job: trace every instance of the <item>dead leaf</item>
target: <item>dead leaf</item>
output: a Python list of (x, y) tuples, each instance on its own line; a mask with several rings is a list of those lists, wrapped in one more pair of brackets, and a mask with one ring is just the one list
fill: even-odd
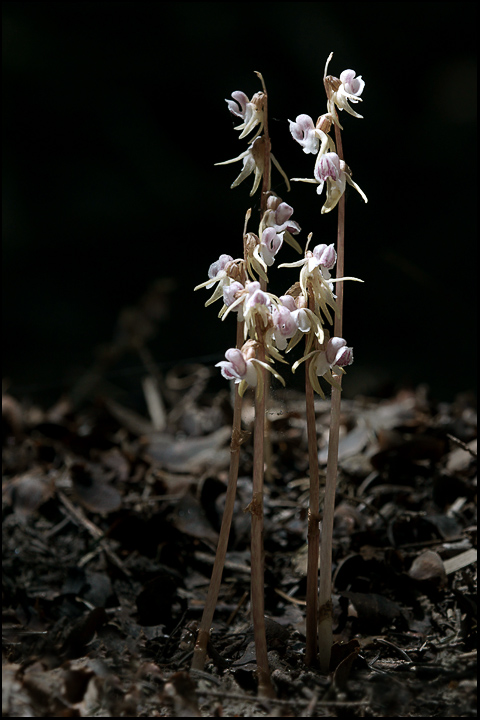
[(441, 584), (445, 583), (446, 577), (445, 568), (443, 562), (438, 553), (430, 550), (426, 550), (417, 557), (413, 562), (408, 572), (408, 575), (415, 580), (424, 581), (437, 581)]
[(164, 433), (152, 434), (145, 439), (146, 446), (144, 455), (149, 459), (155, 461), (168, 470), (181, 473), (198, 472), (207, 468), (224, 468), (228, 466), (230, 457), (230, 450), (224, 447), (231, 436), (231, 427), (223, 427), (213, 433), (200, 437), (189, 437), (177, 440), (174, 436)]

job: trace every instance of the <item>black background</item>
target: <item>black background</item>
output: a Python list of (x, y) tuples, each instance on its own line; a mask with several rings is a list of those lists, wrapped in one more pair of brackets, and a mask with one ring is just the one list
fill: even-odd
[[(290, 178), (312, 176), (313, 156), (304, 154), (289, 134), (288, 119), (305, 112), (315, 118), (326, 110), (322, 78), (326, 56), (335, 52), (329, 70), (334, 76), (351, 67), (366, 81), (360, 121), (342, 113), (345, 158), (370, 202), (366, 205), (353, 190), (347, 196), (346, 273), (366, 281), (346, 286), (344, 335), (356, 354), (344, 392), (376, 392), (384, 384), (426, 383), (437, 398), (447, 400), (476, 386), (476, 192), (474, 170), (476, 162), (476, 16), (474, 3), (338, 2), (277, 3), (3, 2), (3, 343), (4, 375), (11, 390), (33, 397), (55, 396), (94, 361), (96, 348), (112, 339), (120, 310), (135, 303), (158, 278), (174, 280), (169, 314), (149, 346), (161, 368), (186, 359), (202, 358), (213, 365), (234, 342), (234, 319), (221, 323), (216, 317), (220, 304), (204, 309), (208, 291), (193, 292), (193, 287), (207, 278), (207, 267), (223, 252), (240, 256), (244, 214), (252, 206), (254, 219), (258, 201), (249, 197), (251, 177), (234, 190), (228, 189), (242, 165), (213, 166), (244, 151), (225, 101), (235, 89), (250, 96), (261, 88), (254, 71), (262, 71), (267, 86), (273, 152)], [(273, 171), (273, 189), (296, 209), (293, 218), (302, 225), (301, 245), (312, 230), (315, 243), (335, 241), (335, 213), (322, 217), (314, 186), (296, 183), (287, 197), (281, 177)], [(288, 270), (271, 272), (271, 290), (280, 294), (296, 279)], [(127, 369), (143, 374), (135, 356), (125, 359)], [(288, 246), (278, 258), (281, 263), (298, 259)]]

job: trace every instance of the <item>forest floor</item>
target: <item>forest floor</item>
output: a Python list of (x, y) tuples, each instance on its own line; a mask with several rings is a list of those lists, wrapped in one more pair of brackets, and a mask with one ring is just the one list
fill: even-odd
[[(265, 701), (256, 696), (255, 654), (250, 617), (250, 514), (243, 512), (251, 500), (252, 436), (243, 444), (234, 520), (205, 671), (190, 670), (196, 628), (200, 620), (215, 555), (228, 474), (232, 411), (229, 390), (210, 391), (211, 371), (200, 365), (174, 369), (166, 375), (161, 395), (150, 380), (144, 386), (150, 416), (102, 392), (75, 407), (67, 396), (45, 410), (6, 393), (3, 406), (3, 716), (14, 717), (236, 717), (476, 717), (476, 407), (471, 397), (460, 396), (450, 403), (431, 402), (423, 388), (401, 391), (388, 398), (359, 397), (342, 401), (342, 420), (333, 557), (334, 651), (329, 675), (305, 665), (306, 526), (308, 507), (308, 467), (305, 416), (301, 393), (274, 390), (268, 411), (272, 456), (265, 486), (265, 601), (270, 667), (277, 698)], [(329, 418), (329, 401), (316, 401), (321, 481), (324, 477)], [(243, 412), (244, 430), (252, 430), (253, 408), (247, 392)]]

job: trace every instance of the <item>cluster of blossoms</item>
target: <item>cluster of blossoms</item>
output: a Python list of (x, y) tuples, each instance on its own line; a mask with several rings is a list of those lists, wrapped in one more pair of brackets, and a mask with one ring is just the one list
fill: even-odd
[(328, 65), (332, 55), (330, 55), (325, 66), (324, 81), (328, 99), (327, 104), (327, 113), (321, 116), (315, 125), (310, 115), (299, 114), (294, 121), (289, 121), (292, 137), (302, 146), (304, 153), (316, 155), (313, 178), (295, 178), (291, 180), (312, 183), (317, 185), (317, 193), (321, 194), (326, 183), (326, 201), (322, 208), (321, 213), (328, 213), (337, 205), (346, 188), (347, 183), (356, 189), (367, 203), (367, 198), (363, 192), (353, 180), (351, 170), (336, 152), (335, 144), (328, 134), (333, 124), (337, 124), (341, 128), (338, 119), (336, 108), (340, 111), (344, 110), (351, 115), (358, 118), (363, 117), (352, 109), (349, 103), (356, 103), (361, 102), (361, 96), (365, 84), (361, 76), (356, 77), (355, 71), (350, 69), (343, 71), (338, 79), (327, 74)]
[[(291, 367), (293, 371), (304, 361), (310, 359), (309, 374), (313, 389), (324, 397), (318, 378), (322, 377), (332, 385), (336, 384), (335, 375), (340, 375), (353, 361), (353, 352), (343, 338), (330, 336), (324, 325), (333, 323), (332, 313), (338, 312), (333, 283), (353, 278), (332, 278), (330, 272), (335, 266), (337, 257), (334, 245), (319, 244), (309, 251), (310, 235), (302, 259), (278, 266), (300, 268), (299, 280), (283, 295), (277, 296), (267, 291), (268, 272), (285, 242), (302, 255), (302, 249), (295, 238), (301, 231), (299, 224), (292, 219), (293, 208), (274, 193), (268, 191), (257, 233), (244, 231), (244, 256), (238, 259), (224, 253), (210, 265), (207, 280), (196, 287), (213, 289), (213, 295), (206, 301), (207, 306), (218, 300), (224, 300), (218, 316), (223, 319), (233, 312), (244, 325), (244, 346), (228, 349), (223, 360), (217, 364), (223, 376), (239, 385), (240, 395), (249, 386), (262, 391), (263, 370), (267, 369), (284, 384), (284, 380), (272, 367), (275, 361), (286, 363), (283, 353), (288, 353), (302, 338), (306, 339), (304, 356)], [(335, 207), (344, 191), (347, 182), (357, 189), (366, 202), (366, 197), (352, 180), (350, 170), (335, 152), (335, 144), (328, 134), (334, 121), (338, 123), (335, 107), (358, 117), (348, 103), (359, 101), (365, 82), (351, 70), (344, 71), (338, 79), (325, 76), (325, 84), (331, 90), (328, 94), (328, 111), (315, 125), (308, 115), (300, 115), (290, 123), (291, 134), (305, 152), (317, 155), (313, 179), (304, 181), (316, 183), (319, 194), (327, 184), (327, 200), (321, 212), (328, 212)], [(252, 133), (247, 150), (220, 166), (243, 159), (243, 169), (230, 187), (236, 187), (253, 172), (254, 184), (250, 195), (256, 192), (264, 175), (266, 158), (270, 159), (283, 175), (289, 189), (287, 177), (271, 153), (265, 153), (265, 92), (256, 93), (251, 100), (242, 92), (236, 91), (227, 102), (228, 110), (242, 121), (236, 128), (242, 140)], [(257, 351), (260, 344), (265, 352), (265, 361), (257, 359)]]

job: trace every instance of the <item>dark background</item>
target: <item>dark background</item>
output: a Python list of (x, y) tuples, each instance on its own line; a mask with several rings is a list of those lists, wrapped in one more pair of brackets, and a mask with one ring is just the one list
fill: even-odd
[[(149, 346), (160, 368), (199, 358), (213, 365), (234, 342), (234, 319), (222, 323), (216, 319), (220, 304), (204, 309), (208, 291), (193, 292), (193, 287), (207, 278), (208, 266), (223, 252), (239, 257), (245, 209), (258, 210), (258, 196), (250, 199), (251, 177), (234, 190), (228, 189), (242, 165), (213, 166), (244, 151), (225, 101), (235, 89), (252, 96), (261, 87), (254, 71), (261, 71), (267, 84), (273, 152), (289, 176), (312, 176), (314, 157), (305, 155), (289, 134), (288, 119), (305, 112), (315, 118), (326, 110), (322, 78), (326, 56), (335, 51), (329, 71), (336, 76), (351, 67), (366, 80), (360, 121), (342, 113), (345, 158), (369, 201), (367, 206), (353, 190), (347, 194), (346, 274), (362, 278), (365, 282), (346, 286), (344, 335), (356, 354), (344, 391), (380, 393), (393, 386), (426, 384), (437, 399), (446, 400), (476, 387), (476, 190), (474, 172), (476, 153), (476, 16), (474, 3), (338, 2), (279, 3), (3, 2), (3, 375), (11, 391), (45, 402), (57, 396), (95, 360), (99, 347), (113, 340), (120, 310), (135, 303), (159, 279), (171, 280), (167, 312)], [(280, 176), (273, 170), (273, 189), (296, 209), (293, 217), (302, 225), (301, 245), (312, 230), (315, 243), (335, 241), (335, 214), (320, 216), (322, 202), (311, 185), (294, 183), (288, 197)], [(130, 373), (135, 382), (145, 372), (134, 353), (109, 369), (113, 385)], [(288, 270), (271, 273), (271, 290), (280, 294), (295, 280)], [(280, 263), (298, 259), (288, 246), (280, 255)]]

